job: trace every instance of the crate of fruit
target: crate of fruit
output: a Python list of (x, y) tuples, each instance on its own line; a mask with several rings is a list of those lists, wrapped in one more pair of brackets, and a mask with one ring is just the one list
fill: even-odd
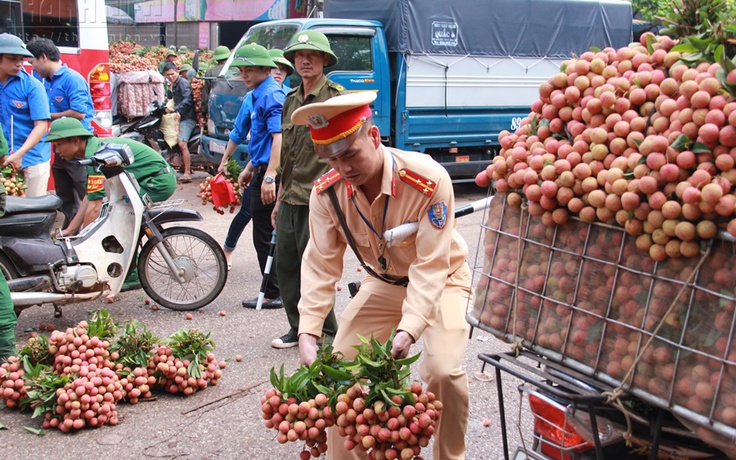
[(478, 251), (479, 262), (475, 264), (476, 296), (466, 315), (470, 323), (510, 343), (515, 343), (615, 386), (619, 386), (654, 405), (671, 410), (678, 416), (732, 439), (736, 438), (736, 338), (733, 333), (736, 320), (736, 245), (727, 233), (701, 245), (700, 257), (669, 258), (658, 262), (636, 247), (636, 239), (617, 226), (571, 219), (563, 225), (549, 225), (522, 207), (509, 205), (506, 194), (498, 194), (487, 211)]
[(148, 114), (148, 106), (155, 100), (162, 102), (165, 100), (164, 77), (156, 71), (148, 70), (144, 71), (133, 71), (117, 74), (118, 108), (119, 113), (128, 118), (141, 117)]

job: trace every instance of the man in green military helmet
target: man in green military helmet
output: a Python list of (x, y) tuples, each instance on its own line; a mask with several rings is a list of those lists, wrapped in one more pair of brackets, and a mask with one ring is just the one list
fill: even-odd
[(204, 117), (207, 117), (208, 113), (208, 104), (209, 96), (212, 86), (212, 81), (219, 76), (225, 64), (231, 53), (228, 47), (222, 45), (215, 48), (212, 59), (216, 62), (216, 65), (208, 68), (205, 73), (201, 97), (201, 111)]
[[(81, 159), (91, 157), (107, 144), (126, 144), (131, 148), (135, 162), (125, 168), (138, 182), (141, 195), (147, 194), (153, 202), (166, 201), (176, 190), (177, 183), (174, 171), (159, 153), (142, 143), (126, 138), (108, 138), (100, 139), (85, 129), (79, 120), (65, 116), (52, 122), (45, 140), (54, 144), (60, 156), (68, 161), (77, 158)], [(77, 213), (68, 226), (61, 231), (64, 236), (73, 235), (97, 219), (105, 196), (104, 175), (88, 166), (87, 194), (84, 198)], [(124, 291), (140, 287), (137, 270), (133, 269), (122, 286)]]
[[(251, 89), (252, 110), (249, 117), (242, 109), (236, 119), (233, 131), (238, 130), (243, 136), (250, 130), (248, 145), (250, 160), (237, 180), (244, 187), (250, 186), (250, 209), (253, 225), (253, 244), (258, 256), (261, 275), (265, 273), (273, 230), (271, 216), (277, 194), (277, 169), (281, 147), (281, 113), (285, 97), (285, 91), (271, 76), (271, 69), (277, 66), (263, 46), (253, 43), (242, 46), (236, 51), (231, 65), (237, 68), (242, 79), (246, 86)], [(277, 274), (271, 273), (268, 277), (264, 292), (263, 308), (281, 308), (281, 303)], [(257, 298), (243, 301), (244, 306), (256, 306)], [(225, 153), (229, 154), (232, 147), (230, 141)]]
[(283, 86), (286, 79), (294, 72), (294, 68), (290, 61), (283, 57), (283, 51), (278, 49), (270, 49), (269, 53), (277, 67), (271, 70), (271, 75), (277, 83)]
[[(66, 160), (89, 158), (107, 144), (125, 144), (130, 146), (135, 159), (134, 163), (126, 167), (126, 171), (130, 172), (140, 185), (141, 195), (148, 194), (153, 202), (164, 201), (172, 195), (176, 188), (176, 178), (172, 169), (159, 153), (142, 143), (126, 138), (98, 138), (83, 127), (80, 121), (70, 117), (65, 117), (53, 121), (45, 140), (54, 143), (60, 155)], [(79, 210), (70, 224), (62, 233), (66, 236), (76, 234), (80, 229), (85, 227), (97, 218), (105, 195), (104, 176), (90, 167), (88, 171), (87, 194)]]
[[(284, 51), (284, 57), (294, 64), (295, 70), (302, 79), (301, 84), (287, 94), (282, 114), (282, 145), (279, 171), (280, 181), (279, 194), (272, 216), (277, 233), (277, 254), (275, 266), (281, 286), (282, 299), (290, 328), (286, 334), (273, 340), (271, 344), (275, 348), (290, 348), (298, 345), (299, 313), (297, 306), (300, 299), (301, 273), (301, 260), (310, 237), (309, 232), (309, 198), (314, 182), (331, 168), (329, 164), (315, 154), (308, 127), (294, 125), (291, 121), (292, 112), (301, 107), (316, 102), (323, 102), (346, 91), (344, 87), (327, 79), (323, 70), (336, 64), (338, 59), (331, 49), (329, 41), (323, 33), (313, 30), (297, 32)], [(333, 310), (325, 320), (322, 332), (330, 341), (337, 331), (337, 321)]]

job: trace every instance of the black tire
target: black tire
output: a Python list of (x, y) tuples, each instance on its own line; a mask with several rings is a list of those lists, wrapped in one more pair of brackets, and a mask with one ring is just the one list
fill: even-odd
[(7, 280), (15, 279), (19, 277), (19, 274), (13, 265), (6, 256), (2, 253), (0, 253), (0, 269)]
[(175, 262), (184, 270), (187, 281), (181, 283), (172, 276), (161, 254), (152, 240), (148, 241), (141, 251), (138, 262), (138, 273), (142, 287), (152, 300), (165, 307), (179, 311), (189, 311), (201, 308), (209, 304), (220, 294), (226, 283), (228, 271), (224, 252), (214, 238), (199, 229), (187, 227), (171, 227), (162, 231), (163, 243), (168, 249)]

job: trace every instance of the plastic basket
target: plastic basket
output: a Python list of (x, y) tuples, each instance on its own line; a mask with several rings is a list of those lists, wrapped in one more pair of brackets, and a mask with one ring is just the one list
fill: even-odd
[[(562, 226), (551, 227), (543, 224), (542, 220), (506, 203), (505, 195), (499, 193), (486, 211), (474, 271), (477, 286), (474, 303), (468, 307), (467, 318), (470, 324), (490, 332), (504, 341), (515, 343), (615, 387), (620, 386), (635, 361), (636, 366), (623, 385), (623, 389), (650, 403), (733, 441), (736, 437), (736, 342), (733, 336), (736, 319), (736, 245), (721, 238), (712, 241), (709, 254), (697, 269), (701, 258), (680, 258), (658, 263), (636, 247), (635, 240), (621, 229), (573, 220)], [(658, 324), (660, 328), (649, 346), (644, 347)], [(691, 284), (686, 282), (693, 273)]]

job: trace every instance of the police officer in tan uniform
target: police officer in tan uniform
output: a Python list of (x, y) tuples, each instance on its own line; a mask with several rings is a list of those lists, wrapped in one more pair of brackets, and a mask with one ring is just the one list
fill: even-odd
[[(351, 246), (368, 273), (357, 294), (340, 317), (340, 326), (333, 345), (349, 359), (355, 356), (354, 345), (359, 344), (358, 334), (386, 341), (392, 330), (396, 331), (392, 352), (398, 359), (407, 356), (411, 345), (421, 337), (424, 345), (421, 377), (444, 404), (434, 447), (434, 459), (462, 459), (465, 455), (465, 435), (468, 417), (468, 381), (462, 365), (468, 339), (468, 327), (463, 315), (471, 294), (471, 275), (466, 261), (467, 245), (456, 230), (453, 187), (448, 173), (427, 155), (384, 147), (381, 143), (379, 129), (373, 124), (370, 105), (376, 96), (374, 92), (359, 92), (335, 97), (325, 102), (307, 105), (294, 112), (292, 120), (295, 124), (308, 125), (317, 155), (328, 160), (332, 169), (316, 182), (310, 198), (310, 238), (302, 263), (302, 286), (300, 303), (299, 347), (302, 364), (310, 364), (316, 357), (318, 337), (332, 304), (335, 283), (342, 277), (344, 252)], [(408, 222), (419, 222), (418, 233), (391, 247), (382, 235), (387, 230)], [(328, 458), (340, 459), (361, 458), (362, 452), (344, 450), (342, 439), (331, 429), (328, 438)]]

